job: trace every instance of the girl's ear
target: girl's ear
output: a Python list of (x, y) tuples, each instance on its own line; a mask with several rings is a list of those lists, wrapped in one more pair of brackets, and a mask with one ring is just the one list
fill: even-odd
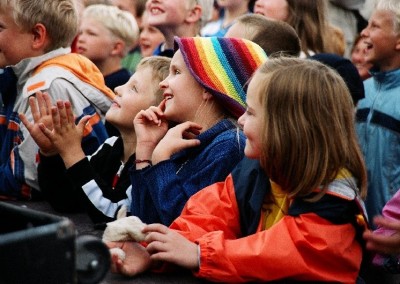
[(195, 5), (188, 13), (186, 17), (185, 21), (189, 23), (194, 23), (199, 21), (201, 17), (202, 10), (201, 6), (197, 5)]
[(396, 49), (398, 51), (400, 51), (400, 36), (399, 34), (396, 42), (395, 50)]
[(208, 91), (205, 89), (204, 88), (202, 96), (204, 100), (208, 100), (213, 99), (213, 95)]
[(39, 23), (32, 28), (32, 37), (33, 35), (32, 44), (32, 48), (35, 49), (45, 49), (48, 44), (49, 40), (47, 34), (47, 30), (45, 26), (43, 24)]

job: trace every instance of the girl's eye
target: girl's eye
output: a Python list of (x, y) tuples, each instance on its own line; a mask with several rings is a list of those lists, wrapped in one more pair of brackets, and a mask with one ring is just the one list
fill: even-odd
[(137, 93), (138, 92), (137, 89), (136, 85), (133, 85), (132, 88), (133, 91)]
[(177, 75), (181, 73), (177, 68), (174, 72), (175, 75)]

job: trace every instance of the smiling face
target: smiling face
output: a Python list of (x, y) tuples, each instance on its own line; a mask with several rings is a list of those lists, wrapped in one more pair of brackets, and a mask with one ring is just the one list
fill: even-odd
[(146, 9), (149, 15), (148, 22), (151, 25), (159, 28), (171, 26), (177, 26), (182, 24), (186, 18), (187, 14), (190, 10), (191, 2), (195, 2), (192, 0), (149, 0), (146, 4)]
[(0, 11), (0, 68), (3, 68), (9, 65), (14, 65), (21, 61), (22, 59), (30, 57), (37, 56), (36, 51), (32, 49), (32, 44), (34, 39), (34, 35), (32, 33), (23, 31), (16, 25), (12, 17), (12, 11)]
[(259, 159), (261, 154), (262, 146), (262, 137), (261, 135), (264, 124), (263, 123), (264, 117), (262, 105), (260, 99), (260, 93), (258, 81), (259, 81), (261, 75), (256, 72), (248, 87), (247, 93), (247, 97), (246, 101), (247, 105), (246, 111), (238, 120), (238, 122), (241, 126), (246, 137), (246, 143), (245, 147), (244, 152), (247, 157), (251, 159)]
[(196, 113), (203, 101), (202, 95), (205, 89), (194, 79), (184, 61), (181, 51), (179, 49), (174, 55), (171, 61), (170, 69), (168, 77), (160, 83), (160, 87), (164, 90), (163, 96), (167, 99), (164, 113), (167, 119), (176, 122), (184, 122), (189, 120), (194, 121), (196, 120)]
[(152, 82), (153, 78), (152, 68), (147, 66), (146, 67), (138, 68), (126, 84), (115, 88), (116, 98), (106, 114), (106, 120), (115, 126), (121, 131), (125, 130), (134, 131), (133, 119), (140, 110), (145, 109), (155, 104), (157, 100), (155, 94), (158, 87)]
[(366, 50), (366, 46), (362, 39), (360, 39), (355, 45), (351, 53), (351, 60), (357, 69), (360, 76), (363, 80), (364, 80), (370, 77), (369, 70), (372, 66), (371, 64), (366, 62), (366, 58), (365, 54)]
[(89, 17), (82, 18), (80, 29), (80, 33), (78, 38), (77, 47), (77, 52), (83, 55), (88, 58), (96, 64), (105, 61), (110, 55), (114, 45), (115, 40), (110, 31), (100, 22)]
[(164, 35), (155, 27), (149, 25), (148, 22), (148, 13), (145, 13), (142, 20), (142, 30), (140, 33), (139, 41), (140, 49), (141, 53), (143, 57), (150, 56), (152, 55), (154, 51), (161, 43), (165, 41)]
[(398, 68), (398, 66), (393, 66), (394, 59), (400, 57), (400, 33), (395, 28), (395, 15), (393, 12), (385, 10), (377, 10), (372, 15), (366, 28), (362, 31), (361, 36), (363, 37), (363, 41), (366, 47), (365, 52), (365, 58), (366, 62), (371, 63), (381, 71), (389, 71)]
[(289, 15), (288, 8), (289, 10), (288, 4), (286, 0), (257, 0), (255, 3), (254, 9), (254, 13), (263, 15), (264, 16), (270, 19), (285, 21), (286, 21)]

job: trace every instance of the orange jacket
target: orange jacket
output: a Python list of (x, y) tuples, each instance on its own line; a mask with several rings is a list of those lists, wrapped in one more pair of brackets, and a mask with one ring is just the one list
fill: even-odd
[(286, 216), (268, 230), (262, 231), (260, 222), (255, 233), (243, 236), (240, 221), (240, 212), (243, 208), (239, 209), (235, 189), (234, 180), (230, 174), (225, 181), (211, 185), (191, 197), (179, 217), (171, 224), (170, 228), (177, 230), (184, 236), (200, 245), (200, 268), (194, 275), (213, 281), (227, 282), (269, 281), (283, 279), (287, 279), (303, 281), (333, 281), (343, 283), (355, 283), (359, 272), (362, 256), (362, 247), (356, 239), (356, 229), (351, 223), (335, 224), (319, 216), (315, 213), (306, 213), (295, 216)]

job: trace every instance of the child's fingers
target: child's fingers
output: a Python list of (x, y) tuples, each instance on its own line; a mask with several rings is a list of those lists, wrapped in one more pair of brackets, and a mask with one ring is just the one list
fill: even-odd
[(77, 127), (82, 133), (84, 129), (89, 120), (90, 120), (91, 116), (87, 115), (83, 117), (82, 117), (78, 123)]
[(153, 223), (155, 224), (150, 224), (145, 226), (142, 231), (142, 233), (147, 234), (145, 233), (156, 232), (162, 233), (164, 234), (168, 232), (169, 228), (164, 225), (157, 223)]
[(37, 99), (33, 96), (32, 96), (30, 97), (29, 97), (28, 101), (31, 111), (33, 119), (34, 122), (36, 123), (41, 118), (40, 113), (38, 109), (37, 103)]
[(44, 99), (45, 103), (45, 108), (47, 116), (48, 115), (50, 115), (50, 111), (52, 106), (52, 102), (50, 97), (48, 93), (46, 92), (45, 91), (42, 95)]
[(389, 229), (395, 230), (400, 232), (400, 221), (395, 221), (387, 219), (381, 216), (378, 216), (374, 218), (374, 223), (378, 226), (383, 227)]
[(36, 92), (36, 99), (38, 107), (39, 112), (41, 116), (43, 116), (49, 114), (47, 109), (47, 105), (45, 100), (41, 91), (37, 91), (39, 92)]
[(51, 109), (51, 113), (53, 125), (55, 131), (58, 132), (59, 132), (61, 127), (60, 122), (59, 110), (57, 106), (53, 106)]
[(52, 131), (47, 128), (43, 123), (39, 123), (39, 127), (43, 134), (51, 141), (53, 141), (53, 135)]
[(68, 101), (67, 100), (64, 104), (66, 113), (67, 121), (70, 123), (75, 123), (75, 119), (72, 109), (71, 103)]
[(167, 99), (163, 99), (159, 105), (158, 107), (163, 113), (165, 111), (166, 103)]
[(68, 119), (66, 110), (65, 103), (63, 101), (59, 101), (58, 100), (57, 105), (59, 116), (59, 118), (61, 126), (66, 125), (68, 123)]
[(19, 115), (18, 115), (21, 121), (25, 126), (30, 133), (30, 129), (32, 128), (32, 125), (27, 118), (23, 113), (19, 113)]

